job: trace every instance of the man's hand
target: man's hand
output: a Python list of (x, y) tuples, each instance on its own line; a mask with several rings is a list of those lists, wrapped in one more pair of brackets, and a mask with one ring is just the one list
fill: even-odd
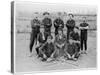
[(44, 53), (43, 56), (45, 59), (47, 57)]
[(71, 39), (69, 40), (70, 44), (71, 44), (75, 41)]
[(57, 45), (61, 48), (62, 48), (62, 45)]
[(74, 43), (80, 43), (80, 41), (77, 41), (73, 40)]
[(56, 21), (54, 24), (57, 25)]
[(53, 58), (54, 54), (51, 54), (51, 58)]
[(85, 29), (83, 27), (79, 27), (80, 31), (81, 30)]
[(85, 27), (79, 27), (80, 30), (89, 29), (89, 27), (87, 26)]

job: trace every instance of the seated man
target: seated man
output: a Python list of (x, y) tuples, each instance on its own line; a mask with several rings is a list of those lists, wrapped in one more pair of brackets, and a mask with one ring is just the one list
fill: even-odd
[(69, 41), (67, 45), (67, 49), (66, 53), (69, 59), (77, 60), (80, 54), (79, 55), (80, 49), (80, 38), (78, 32), (78, 27), (76, 27), (75, 26), (74, 31), (70, 32), (70, 34)]
[(58, 33), (55, 38), (55, 46), (56, 54), (56, 58), (62, 58), (64, 55), (64, 50), (66, 42), (66, 37), (63, 33), (63, 32), (62, 28), (59, 28), (58, 31)]
[(52, 36), (50, 34), (47, 39), (47, 42), (44, 43), (39, 49), (39, 50), (42, 55), (42, 61), (45, 61), (49, 59), (47, 58), (53, 58), (54, 54), (55, 54), (55, 50), (54, 45), (52, 41)]
[(39, 51), (39, 48), (47, 41), (47, 37), (44, 31), (44, 27), (41, 27), (40, 29), (40, 33), (38, 35), (37, 39), (36, 52), (38, 56), (38, 57), (42, 57), (42, 56)]

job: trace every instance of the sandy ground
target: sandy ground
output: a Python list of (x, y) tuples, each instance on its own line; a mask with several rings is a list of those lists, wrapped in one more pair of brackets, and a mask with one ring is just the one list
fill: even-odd
[[(44, 71), (53, 70), (57, 70), (68, 69), (66, 70), (71, 69), (75, 69), (90, 68), (96, 68), (96, 39), (95, 32), (94, 32), (90, 34), (88, 38), (88, 53), (86, 56), (85, 54), (81, 55), (78, 61), (74, 61), (68, 60), (65, 62), (59, 62), (61, 61), (57, 62), (52, 62), (48, 63), (46, 62), (42, 62), (38, 59), (37, 59), (35, 50), (33, 48), (33, 54), (35, 54), (31, 57), (29, 57), (29, 45), (30, 39), (29, 41), (30, 35), (28, 34), (21, 34), (23, 33), (19, 34), (16, 34), (16, 45), (15, 60), (15, 68), (17, 72), (25, 72), (40, 71)], [(94, 34), (95, 35), (91, 35), (92, 34)]]

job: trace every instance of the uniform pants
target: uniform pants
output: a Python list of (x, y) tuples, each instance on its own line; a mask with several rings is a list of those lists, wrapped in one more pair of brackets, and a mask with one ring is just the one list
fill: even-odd
[(81, 50), (83, 50), (83, 45), (86, 51), (87, 49), (87, 40), (81, 39)]
[(67, 40), (69, 40), (69, 35), (70, 37), (69, 33), (70, 35), (71, 30), (67, 30)]
[(58, 28), (55, 28), (55, 35), (59, 34), (58, 33)]
[(45, 33), (47, 38), (50, 34), (51, 36), (51, 28), (45, 28)]
[(34, 43), (37, 38), (38, 33), (35, 32), (37, 31), (33, 31), (31, 32), (30, 41), (30, 52), (32, 52), (32, 50)]

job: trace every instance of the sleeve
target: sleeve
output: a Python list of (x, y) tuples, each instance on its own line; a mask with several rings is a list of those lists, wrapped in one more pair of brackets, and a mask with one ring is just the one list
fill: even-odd
[(52, 19), (50, 19), (50, 23), (52, 26)]
[(67, 40), (67, 38), (64, 34), (64, 39), (65, 39), (64, 43), (66, 44)]
[(57, 40), (57, 34), (55, 37), (54, 44), (56, 44)]
[(89, 29), (89, 24), (87, 23), (86, 29)]
[(49, 19), (49, 25), (50, 23), (49, 27), (53, 26), (52, 25), (52, 21), (53, 20)]
[(69, 21), (66, 22), (66, 27), (69, 28)]
[(89, 26), (89, 24), (87, 22), (87, 26)]
[(75, 26), (75, 20), (72, 20), (72, 25), (69, 26), (72, 27), (74, 28)]
[(38, 24), (41, 24), (40, 20), (38, 20)]
[(57, 28), (57, 19), (55, 19), (53, 23), (55, 28), (56, 26)]
[(73, 27), (75, 27), (75, 23), (76, 24), (74, 19), (73, 22)]
[(80, 41), (80, 36), (77, 32), (77, 41)]
[(46, 48), (47, 44), (47, 42), (46, 42), (41, 46), (41, 50), (42, 49)]
[(62, 24), (62, 28), (64, 28), (64, 24), (63, 20), (61, 20)]
[(70, 32), (69, 35), (69, 39), (72, 39), (73, 37), (73, 32)]
[(82, 22), (79, 26), (80, 31), (82, 28)]
[(55, 47), (55, 45), (53, 41), (52, 44), (53, 50)]
[(44, 18), (41, 23), (43, 26), (44, 24)]
[(39, 41), (40, 33), (37, 35), (37, 41)]
[(81, 22), (79, 26), (80, 28), (81, 26)]

